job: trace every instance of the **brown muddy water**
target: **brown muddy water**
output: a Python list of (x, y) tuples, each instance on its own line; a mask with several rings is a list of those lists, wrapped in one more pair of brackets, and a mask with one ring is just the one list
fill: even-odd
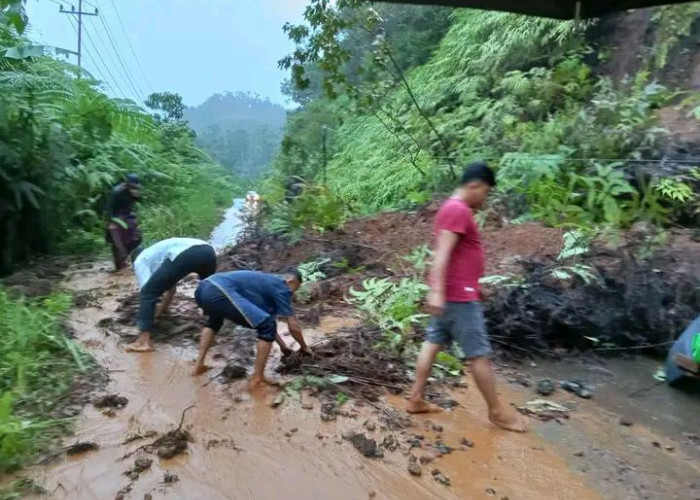
[[(275, 390), (251, 398), (243, 380), (224, 385), (210, 375), (194, 378), (189, 374), (196, 351), (195, 343), (158, 344), (155, 353), (126, 354), (123, 339), (97, 327), (99, 320), (113, 316), (118, 300), (134, 292), (135, 282), (129, 274), (111, 275), (97, 268), (76, 272), (65, 285), (72, 290), (99, 290), (99, 302), (74, 312), (70, 320), (78, 339), (111, 375), (108, 391), (127, 397), (130, 403), (110, 416), (92, 407), (86, 407), (66, 444), (82, 441), (96, 441), (99, 449), (25, 471), (49, 492), (43, 498), (62, 499), (166, 498), (185, 499), (435, 499), (566, 500), (573, 499), (700, 498), (694, 484), (700, 476), (692, 446), (682, 444), (678, 432), (674, 441), (660, 431), (639, 423), (631, 427), (620, 427), (613, 409), (599, 406), (596, 400), (580, 402), (565, 424), (533, 422), (533, 432), (518, 436), (492, 427), (486, 418), (484, 404), (467, 376), (468, 388), (455, 389), (452, 396), (459, 404), (456, 410), (429, 417), (413, 417), (411, 428), (393, 431), (380, 426), (376, 409), (351, 401), (343, 405), (349, 415), (330, 422), (320, 420), (320, 401), (306, 394), (272, 409)], [(159, 459), (155, 453), (138, 452), (127, 458), (122, 458), (155, 439), (151, 437), (125, 443), (133, 436), (167, 432), (177, 427), (185, 408), (195, 405), (184, 417), (184, 427), (193, 436), (186, 452), (171, 459)], [(386, 451), (382, 459), (364, 458), (342, 435), (350, 431), (361, 432), (380, 442), (391, 433), (400, 444), (396, 451)], [(317, 339), (353, 322), (353, 318), (327, 317), (309, 334)], [(439, 458), (429, 447), (411, 449), (407, 443), (420, 434), (426, 444), (438, 439), (455, 450)], [(534, 397), (532, 389), (502, 384), (502, 397), (518, 404)], [(124, 474), (140, 456), (154, 461), (137, 479), (128, 479)], [(420, 478), (407, 472), (409, 454), (434, 460), (422, 466)], [(380, 403), (379, 408), (402, 408), (403, 398), (395, 395)], [(449, 487), (433, 479), (433, 468), (450, 479)], [(217, 373), (226, 359), (216, 359), (211, 373)], [(473, 442), (473, 447), (459, 446), (464, 437)], [(166, 475), (177, 475), (177, 482), (165, 482)], [(561, 401), (572, 397), (557, 393)], [(673, 452), (664, 448), (674, 443)]]

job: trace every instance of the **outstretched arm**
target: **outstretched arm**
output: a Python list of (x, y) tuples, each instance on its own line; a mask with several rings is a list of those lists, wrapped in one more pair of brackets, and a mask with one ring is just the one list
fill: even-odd
[(157, 307), (155, 314), (156, 319), (160, 317), (163, 314), (167, 312), (171, 302), (176, 292), (176, 286), (173, 287), (166, 291), (163, 295), (160, 302)]
[(302, 351), (310, 354), (312, 353), (305, 341), (301, 328), (298, 323), (295, 317), (288, 317), (287, 320), (289, 331), (293, 338), (298, 342), (300, 346)]
[(291, 354), (293, 352), (291, 348), (286, 344), (279, 334), (277, 334), (275, 340), (279, 346), (283, 356), (287, 356)]

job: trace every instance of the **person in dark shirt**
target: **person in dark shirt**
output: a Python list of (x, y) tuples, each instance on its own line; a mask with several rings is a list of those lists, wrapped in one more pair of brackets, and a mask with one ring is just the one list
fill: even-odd
[(108, 203), (107, 211), (108, 218), (106, 234), (106, 239), (112, 246), (115, 270), (118, 271), (126, 267), (127, 256), (141, 244), (141, 236), (134, 208), (135, 204), (140, 197), (140, 182), (137, 174), (129, 174), (124, 181), (116, 186), (113, 190)]
[(286, 319), (290, 334), (299, 343), (301, 351), (311, 354), (299, 325), (295, 318), (291, 303), (293, 293), (301, 286), (302, 278), (298, 270), (292, 268), (282, 276), (252, 271), (237, 271), (217, 273), (200, 282), (195, 294), (195, 301), (208, 317), (207, 325), (201, 332), (199, 352), (193, 375), (202, 374), (209, 368), (205, 366), (206, 354), (213, 341), (214, 336), (223, 324), (225, 318), (241, 326), (256, 329), (258, 338), (254, 371), (250, 381), (250, 389), (254, 390), (265, 384), (273, 384), (264, 378), (264, 371), (272, 346), (273, 340), (277, 342), (285, 355), (292, 352), (277, 333), (277, 317)]

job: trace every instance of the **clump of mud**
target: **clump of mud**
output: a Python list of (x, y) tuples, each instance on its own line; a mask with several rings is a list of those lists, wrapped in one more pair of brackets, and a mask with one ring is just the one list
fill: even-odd
[(74, 294), (73, 299), (73, 306), (79, 309), (90, 308), (101, 308), (101, 296), (97, 288), (92, 290), (87, 290), (78, 292)]
[(349, 377), (342, 387), (349, 386), (354, 392), (374, 402), (387, 389), (395, 393), (400, 393), (408, 382), (405, 364), (398, 354), (374, 347), (382, 340), (382, 332), (368, 327), (359, 327), (339, 331), (332, 337), (327, 338), (315, 346), (313, 356), (296, 353), (283, 358), (278, 371), (284, 374), (312, 374), (317, 376), (338, 375)]
[(378, 446), (376, 441), (367, 437), (365, 434), (359, 433), (351, 433), (342, 437), (348, 440), (362, 455), (368, 458), (383, 458), (384, 455), (382, 451)]
[(228, 362), (219, 375), (219, 378), (225, 383), (229, 383), (235, 380), (246, 378), (247, 374), (247, 369), (243, 366), (234, 362)]
[(154, 460), (144, 457), (140, 457), (135, 460), (133, 467), (128, 470), (123, 474), (133, 481), (137, 480), (142, 472), (150, 468)]
[(153, 444), (157, 454), (160, 458), (169, 459), (187, 450), (188, 443), (192, 441), (191, 435), (188, 431), (178, 428), (165, 434), (157, 439)]
[(106, 394), (108, 395), (101, 396), (97, 398), (93, 401), (93, 406), (98, 409), (107, 408), (112, 408), (119, 409), (125, 407), (129, 401), (127, 397), (121, 396), (117, 394)]
[(81, 442), (80, 441), (68, 447), (67, 447), (65, 451), (67, 455), (74, 455), (82, 453), (89, 451), (93, 451), (98, 449), (100, 447), (94, 442), (87, 442), (89, 441)]

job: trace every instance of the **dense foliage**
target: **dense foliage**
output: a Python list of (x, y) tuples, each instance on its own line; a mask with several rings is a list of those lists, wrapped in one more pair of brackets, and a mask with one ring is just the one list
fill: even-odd
[(215, 94), (199, 106), (186, 108), (185, 115), (189, 124), (197, 134), (196, 143), (231, 172), (240, 177), (253, 178), (259, 177), (270, 163), (278, 150), (281, 138), (281, 132), (287, 116), (284, 108), (256, 95), (240, 92), (235, 93)]
[(195, 147), (193, 134), (176, 113), (180, 97), (172, 94), (154, 94), (149, 101), (158, 115), (154, 117), (129, 101), (109, 98), (100, 91), (100, 83), (68, 64), (43, 55), (47, 51), (18, 36), (4, 25), (0, 29), (0, 195), (0, 271), (9, 269), (14, 262), (36, 252), (65, 252), (90, 251), (103, 245), (103, 212), (110, 189), (130, 171), (142, 176), (144, 199), (139, 211), (145, 238), (150, 241), (172, 235), (205, 236), (219, 218), (219, 207), (229, 204), (234, 195), (234, 185), (221, 168)]
[(19, 467), (42, 446), (49, 443), (64, 422), (57, 420), (45, 420), (54, 408), (54, 403), (70, 389), (72, 377), (89, 366), (91, 362), (78, 345), (64, 335), (61, 326), (61, 319), (71, 305), (70, 297), (65, 295), (54, 295), (38, 301), (13, 300), (0, 287), (0, 384), (0, 473)]
[[(427, 200), (434, 192), (446, 192), (454, 183), (454, 170), (473, 159), (486, 159), (500, 171), (499, 205), (512, 217), (534, 218), (556, 225), (604, 224), (620, 228), (641, 219), (663, 224), (683, 212), (697, 214), (698, 198), (691, 186), (697, 185), (697, 172), (691, 164), (676, 170), (674, 177), (665, 179), (653, 169), (639, 170), (640, 158), (661, 159), (669, 132), (659, 124), (658, 109), (678, 104), (689, 117), (698, 94), (661, 85), (654, 79), (683, 41), (689, 40), (700, 16), (698, 3), (654, 10), (655, 39), (651, 50), (640, 48), (641, 71), (617, 82), (598, 71), (607, 47), (592, 49), (594, 22), (582, 24), (483, 11), (454, 10), (447, 20), (449, 25), (420, 23), (430, 8), (413, 6), (369, 7), (365, 2), (313, 0), (307, 9), (304, 24), (284, 28), (298, 48), (280, 64), (292, 71), (291, 95), (303, 106), (289, 118), (273, 175), (268, 181), (266, 192), (277, 201), (295, 175), (309, 182), (325, 183), (341, 203), (366, 211), (400, 207)], [(427, 32), (417, 31), (423, 55), (413, 60), (405, 57), (416, 52), (411, 38), (392, 28), (399, 16), (405, 28), (413, 20)], [(674, 196), (660, 187), (665, 185), (674, 185)], [(323, 154), (324, 129), (327, 135)]]

